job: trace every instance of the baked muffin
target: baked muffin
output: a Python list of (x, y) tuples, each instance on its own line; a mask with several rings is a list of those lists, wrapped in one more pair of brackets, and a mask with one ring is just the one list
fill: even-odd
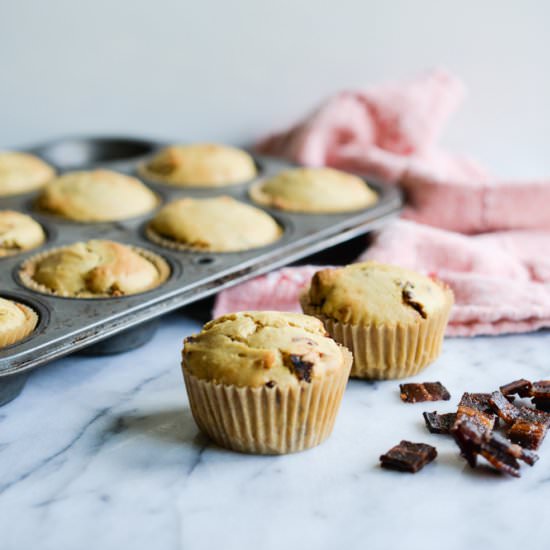
[(55, 176), (55, 172), (53, 168), (39, 158), (27, 153), (17, 152), (0, 152), (0, 196), (5, 196), (25, 193), (36, 190), (44, 185)]
[(177, 186), (216, 187), (246, 182), (256, 177), (256, 166), (252, 157), (245, 151), (227, 146), (215, 144), (194, 144), (192, 145), (174, 145), (163, 149), (147, 163), (140, 166), (140, 173), (145, 177), (151, 180)]
[(0, 210), (0, 258), (33, 249), (39, 246), (44, 242), (46, 237), (41, 225), (28, 216), (19, 212), (10, 210)]
[(31, 258), (23, 263), (20, 275), (22, 282), (27, 286), (35, 290), (65, 297), (87, 298), (116, 297), (134, 294), (146, 291), (158, 286), (168, 278), (170, 271), (168, 264), (160, 257), (146, 250), (106, 240), (90, 240), (51, 250)]
[(37, 205), (39, 209), (58, 215), (70, 220), (82, 222), (98, 222), (122, 220), (142, 215), (154, 209), (159, 202), (157, 196), (137, 179), (127, 175), (107, 170), (100, 169), (91, 171), (79, 171), (66, 173), (51, 181), (47, 184), (38, 200)]
[(354, 355), (353, 377), (375, 379), (392, 379), (414, 375), (434, 360), (439, 354), (445, 329), (453, 302), (453, 292), (441, 282), (400, 267), (370, 261), (351, 265), (341, 268), (321, 270), (313, 276), (310, 287), (301, 297), (303, 311), (322, 320), (327, 330), (335, 340), (349, 348)]
[(196, 250), (214, 252), (231, 252), (247, 250), (268, 245), (279, 239), (282, 234), (282, 230), (273, 218), (263, 211), (227, 196), (220, 196), (213, 198), (203, 199), (185, 198), (174, 201), (163, 207), (149, 224), (146, 232), (149, 239), (158, 244), (171, 248)]
[(0, 297), (0, 348), (10, 345), (23, 339), (31, 333), (36, 327), (38, 320), (37, 314), (30, 308), (23, 304), (6, 299)]
[(272, 177), (259, 182), (250, 188), (250, 197), (259, 204), (287, 211), (309, 213), (334, 213), (361, 210), (377, 202), (377, 194), (360, 178), (351, 174), (328, 168), (297, 168), (283, 171)]
[(282, 454), (304, 450), (319, 444), (329, 436), (332, 430), (351, 367), (351, 354), (328, 337), (320, 321), (302, 314), (274, 312), (243, 312), (223, 316), (206, 324), (200, 333), (187, 338), (184, 343), (182, 367), (192, 413), (200, 429), (221, 446), (242, 452), (264, 454)]

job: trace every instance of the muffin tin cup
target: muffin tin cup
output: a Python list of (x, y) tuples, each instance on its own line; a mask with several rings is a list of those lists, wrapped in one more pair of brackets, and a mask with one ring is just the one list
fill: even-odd
[[(169, 144), (165, 142), (127, 137), (70, 137), (53, 141), (28, 150), (54, 165), (59, 171), (107, 168), (137, 177), (167, 203), (184, 197), (207, 198), (227, 195), (246, 204), (262, 209), (277, 221), (283, 231), (281, 238), (266, 246), (235, 252), (216, 252), (165, 247), (146, 238), (144, 228), (155, 215), (154, 211), (144, 216), (120, 221), (91, 223), (70, 221), (54, 215), (38, 212), (33, 208), (40, 191), (31, 192), (2, 198), (2, 208), (16, 210), (35, 218), (47, 231), (47, 240), (43, 246), (17, 255), (0, 258), (0, 275), (3, 295), (20, 297), (22, 303), (39, 308), (40, 326), (23, 340), (0, 350), (0, 390), (3, 383), (9, 386), (9, 379), (53, 360), (99, 342), (102, 350), (123, 351), (125, 340), (131, 349), (140, 338), (133, 338), (142, 325), (178, 308), (215, 294), (223, 289), (375, 229), (400, 212), (401, 194), (394, 186), (368, 181), (379, 197), (378, 203), (364, 210), (329, 214), (295, 213), (257, 205), (248, 195), (249, 188), (262, 178), (266, 178), (296, 165), (280, 159), (253, 155), (259, 174), (251, 181), (219, 187), (182, 187), (150, 181), (139, 176), (138, 166), (157, 150)], [(172, 272), (162, 284), (144, 292), (118, 297), (107, 296), (95, 299), (60, 296), (32, 283), (28, 287), (19, 275), (21, 264), (51, 250), (92, 239), (105, 239), (147, 250), (166, 261)], [(115, 346), (108, 346), (108, 338), (116, 336)]]
[(34, 331), (38, 323), (39, 319), (38, 315), (34, 310), (27, 306), (18, 302), (17, 301), (17, 306), (22, 310), (25, 316), (25, 321), (22, 326), (9, 330), (0, 331), (0, 348), (12, 345), (24, 339)]
[(351, 354), (342, 348), (344, 365), (339, 371), (314, 380), (310, 383), (302, 382), (296, 387), (265, 387), (254, 388), (220, 384), (200, 379), (189, 373), (184, 364), (182, 368), (192, 414), (199, 428), (218, 445), (242, 453), (269, 455), (288, 454), (307, 450), (320, 444), (331, 435), (347, 382), (352, 362)]
[(398, 379), (416, 375), (439, 356), (444, 334), (452, 305), (450, 298), (441, 311), (413, 325), (396, 324), (390, 325), (356, 325), (340, 322), (318, 313), (317, 309), (308, 302), (307, 291), (300, 296), (301, 307), (304, 313), (314, 316), (323, 322), (326, 330), (333, 339), (350, 350), (354, 359), (350, 377), (355, 378), (375, 380)]
[[(51, 255), (67, 248), (64, 246), (48, 250), (42, 253), (34, 255), (23, 262), (18, 271), (18, 276), (22, 284), (26, 287), (37, 292), (63, 298), (84, 299), (113, 298), (112, 294), (95, 294), (89, 293), (76, 295), (66, 292), (57, 292), (52, 290), (48, 287), (37, 282), (33, 278), (36, 265)], [(170, 277), (171, 271), (169, 264), (160, 256), (145, 249), (134, 246), (129, 246), (132, 250), (154, 265), (158, 273), (158, 281), (154, 284), (132, 295), (139, 294), (146, 292), (161, 285)], [(114, 298), (123, 298), (124, 296), (114, 296)]]
[[(242, 250), (234, 250), (218, 251), (196, 247), (193, 247), (162, 236), (155, 231), (148, 225), (144, 228), (144, 233), (147, 239), (153, 243), (165, 248), (178, 251), (197, 253), (203, 253), (228, 254), (242, 252)], [(284, 232), (283, 228), (281, 226), (280, 234), (275, 241), (262, 244), (246, 250), (252, 250), (264, 248), (268, 246), (271, 246), (279, 240), (283, 236)]]

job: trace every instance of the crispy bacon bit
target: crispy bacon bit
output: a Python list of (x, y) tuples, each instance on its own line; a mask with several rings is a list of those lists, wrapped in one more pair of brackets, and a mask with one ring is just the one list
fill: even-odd
[(464, 393), (458, 406), (455, 425), (464, 420), (469, 420), (477, 425), (480, 430), (491, 432), (495, 426), (496, 418), (491, 409), (490, 404), (490, 394), (480, 393)]
[(530, 422), (523, 420), (516, 420), (510, 428), (507, 435), (511, 441), (520, 445), (525, 448), (535, 450), (539, 448), (547, 432), (547, 426), (541, 423), (534, 422)]
[(427, 314), (425, 310), (423, 305), (415, 299), (415, 296), (413, 291), (414, 287), (413, 283), (408, 281), (403, 285), (402, 294), (402, 299), (403, 303), (411, 307), (417, 311), (423, 319), (427, 319)]
[(440, 414), (434, 411), (433, 413), (425, 412), (424, 411), (423, 415), (427, 428), (430, 433), (439, 434), (450, 434), (452, 428), (456, 420), (456, 413), (452, 413)]
[(539, 410), (541, 411), (550, 412), (550, 399), (540, 398), (534, 397), (532, 400), (533, 405)]
[(392, 448), (386, 453), (380, 456), (381, 467), (385, 468), (408, 472), (415, 473), (422, 469), (425, 465), (433, 461), (437, 455), (437, 451), (435, 447), (421, 443), (414, 443), (404, 440)]
[(532, 392), (530, 395), (537, 399), (544, 400), (550, 400), (550, 381), (546, 380), (544, 381), (540, 381), (532, 383)]
[(314, 363), (311, 362), (304, 359), (304, 356), (300, 355), (292, 354), (283, 354), (283, 362), (287, 368), (291, 370), (300, 381), (304, 381), (310, 383), (312, 380), (312, 374)]
[(520, 477), (518, 459), (532, 466), (538, 459), (538, 455), (515, 444), (510, 442), (496, 433), (485, 430), (479, 425), (469, 419), (462, 419), (453, 426), (452, 433), (464, 457), (472, 467), (476, 467), (478, 454), (483, 457), (497, 470), (516, 477)]
[(512, 424), (517, 420), (521, 420), (534, 423), (543, 423), (546, 427), (550, 426), (550, 414), (546, 412), (528, 407), (524, 406), (517, 406), (509, 402), (506, 398), (499, 390), (491, 394), (490, 401), (492, 408), (501, 419), (508, 424)]
[(532, 385), (530, 381), (523, 379), (517, 380), (502, 386), (500, 388), (501, 393), (508, 397), (512, 395), (517, 395), (521, 397), (530, 397), (532, 389)]
[(402, 401), (409, 403), (413, 403), (431, 401), (450, 400), (450, 394), (446, 388), (439, 382), (426, 382), (424, 383), (412, 383), (400, 384), (400, 396)]

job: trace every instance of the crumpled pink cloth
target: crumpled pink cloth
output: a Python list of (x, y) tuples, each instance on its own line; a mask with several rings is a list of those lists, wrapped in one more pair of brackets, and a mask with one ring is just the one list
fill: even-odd
[[(315, 166), (328, 165), (365, 174), (373, 178), (400, 185), (406, 192), (407, 204), (401, 220), (380, 231), (374, 244), (363, 256), (437, 275), (454, 289), (456, 300), (448, 330), (451, 335), (496, 334), (527, 331), (550, 325), (550, 180), (528, 181), (499, 181), (473, 160), (441, 150), (435, 144), (443, 126), (464, 97), (464, 86), (456, 77), (442, 70), (436, 70), (404, 83), (382, 85), (358, 92), (343, 92), (330, 99), (303, 122), (262, 142), (258, 147), (261, 152), (283, 156), (300, 163)], [(221, 293), (217, 299), (214, 315), (246, 309), (298, 310), (297, 296), (316, 269), (309, 266), (282, 270)]]

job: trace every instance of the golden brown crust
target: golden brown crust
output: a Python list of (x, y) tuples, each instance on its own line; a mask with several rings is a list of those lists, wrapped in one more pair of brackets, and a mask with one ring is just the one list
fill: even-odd
[(246, 250), (268, 245), (279, 239), (282, 234), (281, 228), (271, 216), (261, 210), (226, 196), (220, 196), (215, 198), (205, 199), (184, 198), (174, 201), (163, 207), (149, 224), (146, 230), (147, 237), (155, 243), (169, 248), (216, 252), (232, 252)]
[(340, 322), (352, 324), (374, 325), (416, 324), (421, 322), (453, 302), (453, 295), (451, 290), (441, 282), (400, 267), (372, 262), (363, 262), (339, 268), (321, 270), (313, 276), (308, 293), (309, 305), (320, 314)]
[(82, 222), (97, 222), (122, 220), (142, 215), (153, 210), (159, 203), (158, 197), (149, 189), (137, 179), (127, 175), (103, 169), (65, 173), (47, 184), (37, 202), (37, 207), (42, 210), (72, 220)]
[(190, 145), (173, 145), (162, 150), (147, 163), (143, 164), (139, 169), (142, 176), (151, 180), (172, 185), (183, 186), (215, 187), (242, 183), (252, 180), (256, 175), (256, 168), (253, 158), (243, 150), (218, 144), (194, 144)]
[(20, 303), (0, 298), (0, 348), (8, 346), (20, 341), (28, 336), (35, 328), (38, 322), (38, 315), (30, 308)]
[(8, 210), (0, 211), (0, 257), (9, 256), (33, 249), (39, 246), (44, 242), (46, 237), (44, 231), (41, 226), (29, 216), (16, 211)]
[(360, 178), (351, 174), (328, 168), (297, 168), (283, 171), (272, 177), (261, 181), (251, 187), (249, 193), (252, 200), (261, 205), (288, 211), (308, 213), (335, 213), (360, 210), (372, 205), (378, 201), (377, 194)]
[(275, 312), (243, 312), (223, 316), (205, 325), (202, 332), (186, 339), (183, 354), (183, 368), (194, 376), (214, 383), (247, 387), (276, 387), (296, 386), (303, 382), (307, 384), (330, 373), (339, 372), (344, 366), (344, 356), (341, 348), (327, 336), (322, 324), (315, 318), (299, 314)]
[(6, 196), (27, 193), (35, 190), (43, 186), (56, 175), (53, 168), (37, 157), (28, 153), (18, 152), (0, 152), (0, 196)]
[(21, 265), (20, 276), (22, 282), (30, 288), (39, 291), (66, 297), (85, 298), (115, 297), (139, 293), (155, 288), (164, 282), (170, 274), (170, 269), (165, 260), (147, 250), (110, 241), (93, 240), (86, 243), (81, 242), (68, 246), (50, 250), (30, 258)]

